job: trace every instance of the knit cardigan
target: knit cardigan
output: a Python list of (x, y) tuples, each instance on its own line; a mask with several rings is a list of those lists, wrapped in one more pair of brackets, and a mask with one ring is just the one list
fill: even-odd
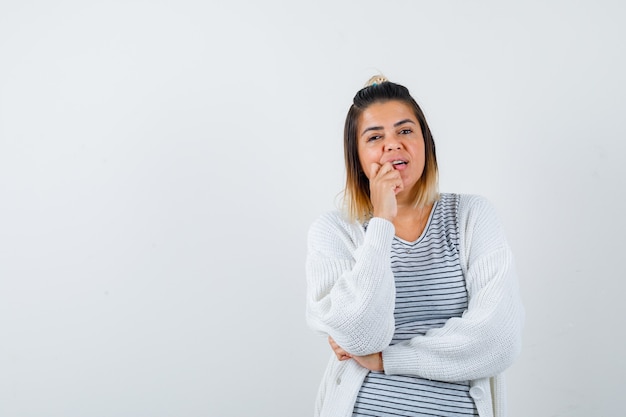
[[(483, 196), (460, 195), (458, 215), (460, 257), (469, 299), (467, 309), (462, 316), (449, 319), (443, 327), (429, 330), (426, 334), (390, 346), (394, 330), (395, 285), (390, 260), (391, 245), (395, 232), (394, 224), (382, 218), (371, 218), (366, 231), (361, 224), (349, 221), (338, 211), (326, 213), (317, 219), (309, 229), (306, 267), (307, 285), (306, 323), (315, 331), (331, 336), (343, 349), (353, 355), (365, 355), (382, 351), (385, 374), (412, 375), (439, 381), (470, 381), (470, 394), (474, 400), (480, 417), (505, 417), (506, 411), (503, 371), (512, 364), (521, 349), (521, 335), (524, 317), (512, 255), (493, 207)], [(339, 361), (332, 353), (315, 402), (315, 417), (350, 417), (361, 385), (368, 371), (353, 360)]]

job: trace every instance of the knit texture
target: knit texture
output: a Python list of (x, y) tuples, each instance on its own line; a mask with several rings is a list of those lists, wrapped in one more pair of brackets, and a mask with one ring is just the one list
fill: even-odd
[[(511, 364), (521, 349), (521, 333), (524, 317), (512, 255), (494, 209), (486, 199), (478, 196), (461, 195), (458, 214), (461, 261), (469, 298), (468, 308), (462, 317), (449, 319), (443, 327), (429, 330), (426, 334), (389, 346), (394, 333), (395, 284), (390, 264), (391, 243), (395, 232), (392, 222), (378, 218), (371, 219), (366, 230), (359, 224), (350, 222), (338, 212), (323, 214), (310, 228), (308, 238), (307, 273), (307, 322), (311, 328), (325, 335), (329, 335), (348, 352), (354, 355), (364, 355), (382, 351), (386, 374), (414, 375), (429, 379), (452, 382), (470, 380), (471, 392), (481, 417), (504, 417), (506, 413), (504, 386), (501, 374)], [(361, 384), (368, 371), (352, 360), (339, 362), (333, 354), (326, 369), (316, 402), (315, 415), (323, 417), (349, 417)]]

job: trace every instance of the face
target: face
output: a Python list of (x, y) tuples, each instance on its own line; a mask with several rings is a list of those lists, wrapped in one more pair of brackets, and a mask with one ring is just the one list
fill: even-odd
[(388, 101), (381, 103), (375, 103), (365, 109), (358, 120), (357, 127), (357, 142), (358, 154), (361, 166), (367, 177), (370, 178), (372, 164), (382, 165), (389, 163), (393, 164), (393, 168), (399, 171), (403, 182), (405, 193), (413, 194), (415, 187), (423, 172), (425, 163), (425, 145), (419, 122), (410, 106), (400, 101)]

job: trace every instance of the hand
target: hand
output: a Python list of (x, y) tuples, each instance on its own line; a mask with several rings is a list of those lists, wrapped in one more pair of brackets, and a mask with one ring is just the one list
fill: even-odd
[(363, 367), (368, 369), (371, 371), (376, 371), (383, 372), (384, 370), (382, 358), (382, 352), (379, 352), (368, 355), (362, 356), (353, 356), (352, 358)]
[(336, 355), (339, 361), (343, 361), (352, 358), (352, 356), (344, 350), (329, 336), (328, 339), (330, 345), (332, 349)]
[(399, 171), (396, 170), (390, 162), (381, 165), (374, 162), (370, 167), (370, 173), (369, 177), (370, 185), (370, 199), (372, 203), (374, 217), (381, 217), (393, 222), (397, 214), (397, 205), (396, 194), (403, 190), (403, 183)]
[(350, 359), (354, 359), (358, 364), (367, 369), (371, 371), (377, 371), (381, 372), (384, 371), (383, 363), (382, 358), (382, 352), (372, 354), (363, 356), (358, 356), (350, 354), (344, 350), (329, 336), (328, 339), (330, 345), (337, 357), (339, 361), (342, 361)]

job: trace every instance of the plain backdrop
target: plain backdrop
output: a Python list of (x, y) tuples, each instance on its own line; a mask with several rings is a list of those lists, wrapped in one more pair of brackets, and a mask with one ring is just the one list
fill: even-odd
[(304, 321), (306, 231), (316, 216), (337, 206), (343, 185), (342, 134), (344, 117), (355, 92), (376, 72), (407, 86), (424, 109), (437, 143), (441, 191), (483, 194), (495, 204), (515, 254), (527, 316), (522, 354), (508, 373), (510, 417), (621, 416), (626, 376), (623, 318), (624, 273), (626, 96), (625, 7), (621, 1), (280, 1), (85, 1), (1, 0), (0, 5), (0, 417), (82, 417), (309, 416), (330, 348)]

